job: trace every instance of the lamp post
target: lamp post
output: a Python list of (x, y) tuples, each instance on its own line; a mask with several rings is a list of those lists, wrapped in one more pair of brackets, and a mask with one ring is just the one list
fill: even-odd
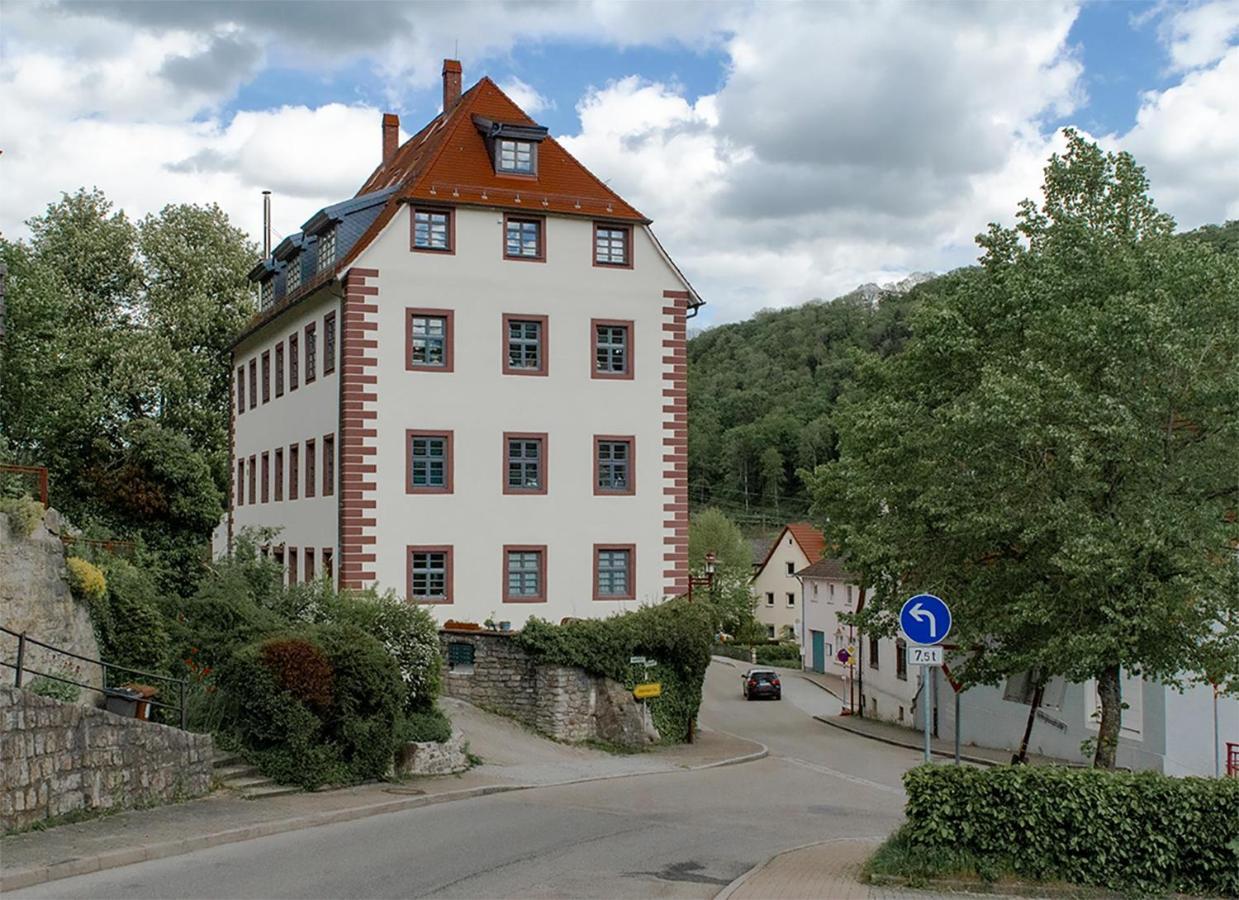
[(711, 550), (704, 555), (704, 576), (694, 576), (690, 574), (688, 590), (688, 598), (691, 603), (693, 597), (693, 586), (705, 586), (708, 591), (712, 591), (715, 574), (717, 570), (717, 555)]

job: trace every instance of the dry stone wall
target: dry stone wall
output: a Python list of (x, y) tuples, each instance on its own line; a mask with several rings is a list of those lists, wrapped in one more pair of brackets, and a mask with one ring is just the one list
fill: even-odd
[(0, 830), (9, 831), (77, 811), (157, 805), (204, 794), (211, 789), (213, 738), (80, 705), (67, 704), (7, 686), (0, 690)]
[[(439, 635), (445, 662), (444, 693), (479, 707), (508, 715), (555, 739), (571, 742), (598, 740), (634, 747), (659, 740), (654, 724), (644, 720), (642, 705), (619, 683), (574, 667), (537, 664), (504, 632), (444, 631)], [(453, 644), (473, 647), (473, 665), (457, 662), (463, 654), (450, 648)]]

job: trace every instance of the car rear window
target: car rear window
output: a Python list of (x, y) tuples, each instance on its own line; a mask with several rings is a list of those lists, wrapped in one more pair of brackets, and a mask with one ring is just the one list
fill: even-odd
[(755, 680), (761, 682), (768, 682), (774, 680), (777, 676), (777, 674), (772, 672), (754, 672), (750, 674), (750, 680)]

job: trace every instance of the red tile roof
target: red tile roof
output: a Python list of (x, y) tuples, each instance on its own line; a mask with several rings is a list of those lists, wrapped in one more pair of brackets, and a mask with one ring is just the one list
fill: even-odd
[(823, 534), (808, 522), (798, 522), (788, 524), (771, 545), (758, 569), (759, 573), (765, 567), (775, 550), (781, 544), (784, 533), (790, 533), (808, 559), (811, 565), (821, 559), (826, 548), (826, 540)]
[(539, 143), (536, 178), (496, 174), (485, 140), (472, 119), (475, 115), (507, 124), (536, 125), (489, 77), (484, 77), (466, 92), (452, 109), (441, 113), (399, 148), (388, 163), (380, 164), (361, 187), (359, 195), (399, 185), (399, 189), (368, 231), (340, 263), (346, 266), (386, 224), (401, 203), (410, 200), (522, 210), (532, 213), (555, 213), (647, 223), (648, 219), (617, 195), (549, 136)]

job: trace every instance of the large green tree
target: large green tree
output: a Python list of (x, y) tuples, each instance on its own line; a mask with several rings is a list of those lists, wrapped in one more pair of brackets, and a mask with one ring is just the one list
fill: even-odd
[(1112, 767), (1122, 713), (1120, 669), (1173, 682), (1209, 679), (1239, 688), (1239, 568), (1236, 564), (1239, 426), (1239, 260), (1200, 241), (1173, 237), (1173, 221), (1153, 206), (1144, 173), (1127, 154), (1108, 154), (1071, 132), (1067, 151), (1046, 166), (1043, 204), (1022, 203), (1015, 228), (992, 227), (977, 239), (984, 251), (980, 268), (968, 272), (913, 313), (911, 336), (902, 353), (864, 364), (856, 390), (836, 416), (841, 456), (809, 477), (820, 523), (870, 588), (860, 625), (875, 633), (891, 633), (898, 607), (910, 590), (933, 590), (947, 599), (955, 612), (954, 640), (966, 653), (960, 673), (965, 683), (991, 683), (1016, 672), (1097, 681), (1102, 710), (1094, 764)]
[(30, 240), (0, 243), (0, 255), (9, 266), (6, 335), (0, 347), (0, 444), (11, 459), (49, 467), (53, 503), (77, 523), (124, 538), (140, 538), (155, 554), (163, 587), (187, 591), (195, 579), (206, 540), (222, 512), (227, 473), (229, 343), (254, 309), (245, 273), (258, 251), (218, 207), (175, 205), (135, 222), (113, 208), (102, 192), (81, 190), (49, 206), (45, 213), (29, 220)]

